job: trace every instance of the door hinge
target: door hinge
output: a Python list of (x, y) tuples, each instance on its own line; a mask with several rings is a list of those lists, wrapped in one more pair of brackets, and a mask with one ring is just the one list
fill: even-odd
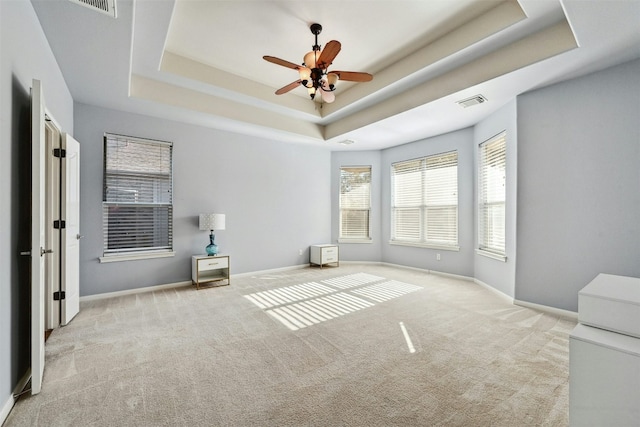
[(64, 300), (65, 298), (65, 291), (57, 291), (53, 293), (53, 297), (54, 301)]
[(67, 157), (66, 156), (66, 151), (65, 149), (55, 148), (54, 147), (53, 152), (54, 157), (63, 158)]
[(54, 220), (54, 221), (53, 225), (54, 229), (62, 229), (66, 228), (66, 221), (64, 220)]

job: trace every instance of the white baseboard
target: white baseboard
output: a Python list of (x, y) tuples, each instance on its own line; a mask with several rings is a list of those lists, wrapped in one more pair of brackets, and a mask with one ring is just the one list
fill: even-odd
[(18, 382), (14, 390), (0, 410), (0, 425), (3, 425), (10, 413), (14, 406), (17, 399), (15, 396), (20, 394), (25, 387), (31, 378), (31, 372), (30, 367), (23, 376)]
[[(137, 294), (174, 288), (191, 286), (194, 284), (190, 281), (178, 282), (151, 286), (119, 291), (98, 294), (85, 296), (80, 296), (80, 302), (98, 300), (122, 296)], [(245, 273), (235, 274), (231, 277), (238, 277), (271, 274), (278, 272), (299, 269), (307, 268), (310, 264), (301, 264), (303, 265), (298, 265), (273, 269), (250, 272)]]
[(295, 270), (299, 269), (303, 269), (309, 267), (309, 263), (305, 263), (307, 264), (303, 264), (291, 266), (272, 269), (264, 270), (234, 274), (233, 278), (234, 277), (240, 277), (255, 276), (260, 275), (271, 274), (279, 272)]
[(466, 276), (450, 273), (442, 272), (435, 270), (430, 270), (430, 274), (432, 274), (456, 279), (468, 281), (473, 281), (476, 280), (472, 277)]
[(189, 281), (184, 281), (182, 282), (178, 282), (160, 285), (139, 288), (120, 291), (111, 292), (92, 295), (84, 296), (80, 296), (80, 302), (91, 301), (110, 298), (129, 295), (148, 292), (174, 288), (181, 287), (191, 286), (193, 282)]
[(9, 397), (5, 404), (2, 407), (0, 411), (0, 425), (2, 425), (6, 420), (15, 403), (15, 399), (13, 396), (13, 392)]
[[(479, 280), (472, 277), (426, 269), (384, 262), (370, 261), (340, 261), (341, 264), (359, 264), (382, 265), (422, 272), (426, 274), (431, 274), (473, 282), (478, 285), (490, 291), (504, 300), (512, 304), (547, 312), (559, 316), (577, 320), (578, 314), (575, 312), (518, 300), (487, 284)], [(184, 287), (193, 285), (191, 281), (179, 282), (139, 288), (79, 297), (81, 302), (90, 301), (148, 292), (179, 287)], [(242, 277), (262, 275), (307, 268), (310, 264), (306, 263), (298, 265), (236, 274), (232, 277)]]
[(577, 321), (578, 317), (578, 313), (571, 311), (533, 303), (518, 300), (514, 300), (514, 304), (520, 306), (537, 310), (549, 313), (558, 316), (572, 319)]
[(479, 280), (474, 278), (473, 282), (486, 289), (490, 291), (504, 300), (510, 303), (510, 304), (514, 304), (514, 298), (491, 286)]

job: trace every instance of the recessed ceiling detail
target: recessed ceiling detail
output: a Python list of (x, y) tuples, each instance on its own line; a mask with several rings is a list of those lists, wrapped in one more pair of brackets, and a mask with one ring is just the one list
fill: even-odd
[[(637, 24), (640, 7), (639, 1), (527, 0), (477, 0), (435, 1), (413, 0), (367, 0), (340, 3), (340, 13), (328, 9), (322, 0), (273, 0), (267, 1), (117, 0), (117, 19), (106, 19), (102, 13), (87, 13), (86, 4), (80, 7), (70, 1), (30, 0), (75, 102), (182, 122), (273, 140), (308, 144), (332, 150), (358, 150), (381, 149), (474, 125), (525, 92), (639, 58), (640, 36)], [(315, 21), (323, 23), (322, 41), (339, 40), (342, 46), (335, 64), (341, 70), (362, 70), (376, 76), (368, 83), (339, 82), (335, 103), (313, 103), (304, 89), (291, 90), (286, 96), (274, 96), (274, 92), (294, 77), (290, 68), (274, 66), (261, 58), (268, 54), (298, 62), (311, 46), (308, 30)], [(462, 108), (456, 103), (481, 93), (488, 101), (480, 108)], [(338, 143), (346, 139), (358, 141), (351, 146)]]
[[(414, 43), (414, 50), (376, 72), (376, 79), (368, 84), (342, 88), (334, 103), (315, 106), (304, 105), (294, 97), (273, 97), (273, 85), (277, 78), (268, 84), (213, 66), (215, 59), (201, 57), (197, 59), (191, 47), (183, 53), (181, 46), (199, 42), (188, 38), (188, 34), (199, 32), (182, 26), (195, 21), (193, 3), (178, 0), (174, 10), (160, 67), (161, 71), (185, 78), (206, 85), (211, 104), (238, 105), (247, 104), (247, 112), (257, 103), (263, 108), (264, 114), (235, 114), (233, 108), (214, 108), (224, 117), (262, 126), (266, 120), (273, 123), (273, 114), (282, 116), (276, 122), (281, 130), (296, 133), (301, 131), (286, 124), (297, 122), (303, 116), (312, 123), (319, 126), (324, 140), (336, 137), (436, 100), (576, 47), (575, 39), (566, 21), (560, 17), (560, 21), (518, 39), (509, 34), (498, 48), (486, 42), (522, 21), (526, 21), (527, 16), (517, 1), (472, 1), (431, 31), (426, 33)], [(174, 86), (172, 90), (153, 95), (154, 101), (189, 109), (189, 94), (194, 93), (185, 86)], [(273, 72), (247, 57), (247, 69), (256, 68), (255, 75)], [(131, 95), (136, 96), (144, 92), (135, 86), (141, 79), (131, 79)], [(192, 108), (197, 111), (210, 110), (197, 100)], [(298, 85), (301, 79), (278, 90), (289, 91)], [(462, 56), (462, 51), (478, 49), (479, 53)], [(377, 52), (381, 59), (375, 62), (384, 64), (384, 52)], [(301, 66), (276, 58), (280, 62), (285, 62), (298, 70)], [(234, 94), (234, 102), (230, 103), (225, 94)], [(339, 45), (331, 56), (332, 60), (340, 49)], [(311, 133), (304, 131), (300, 136), (309, 137)], [(220, 58), (221, 67), (225, 67), (224, 58)], [(170, 92), (172, 96), (162, 96)]]

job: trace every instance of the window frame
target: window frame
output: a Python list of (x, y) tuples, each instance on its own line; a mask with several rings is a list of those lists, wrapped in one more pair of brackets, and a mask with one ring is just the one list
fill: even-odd
[[(478, 144), (477, 185), (477, 240), (476, 253), (487, 257), (506, 262), (506, 214), (507, 184), (506, 174), (507, 166), (507, 134), (505, 130)], [(502, 168), (502, 178), (490, 178), (487, 160), (487, 152), (489, 148), (498, 154), (490, 154), (490, 159), (498, 168)], [(489, 218), (491, 211), (503, 218), (493, 219)], [(489, 231), (492, 235), (487, 235), (487, 226), (493, 230), (499, 228), (497, 236), (493, 231)], [(501, 240), (501, 245), (494, 242)], [(501, 185), (496, 184), (501, 181)], [(497, 207), (499, 211), (495, 212)]]
[[(101, 263), (155, 258), (175, 256), (173, 236), (174, 191), (173, 174), (173, 150), (174, 146), (172, 142), (130, 136), (112, 133), (105, 133), (103, 141), (103, 174), (102, 181), (103, 185), (102, 202), (102, 229), (103, 243), (102, 256), (98, 258)], [(114, 208), (123, 208), (128, 209), (135, 214), (136, 210), (143, 210), (144, 215), (151, 207), (154, 220), (148, 223), (153, 224), (153, 231), (166, 229), (159, 238), (167, 243), (159, 246), (140, 246), (123, 244), (121, 248), (114, 249), (109, 247), (110, 241), (109, 229), (111, 225), (109, 211)], [(114, 141), (151, 146), (162, 152), (168, 148), (168, 161), (154, 170), (131, 170), (115, 172), (107, 170), (110, 155), (115, 156), (117, 152), (109, 149), (109, 144)], [(141, 192), (154, 200), (141, 201), (136, 199), (132, 201), (121, 200), (120, 196), (124, 195), (122, 188), (118, 196), (108, 190), (118, 187), (109, 187), (109, 183), (119, 180), (134, 182), (142, 186), (145, 182), (151, 189)], [(155, 218), (158, 214), (156, 208), (160, 209), (159, 214), (167, 218), (157, 223)], [(158, 200), (158, 188), (170, 194), (163, 193), (161, 197), (169, 200)], [(138, 194), (138, 190), (132, 189), (124, 193)], [(168, 176), (168, 180), (155, 177)], [(141, 236), (137, 239), (143, 239), (148, 236)], [(155, 236), (152, 241), (157, 244)], [(168, 175), (165, 168), (169, 168)]]
[[(391, 184), (390, 211), (390, 238), (389, 243), (393, 245), (409, 246), (452, 251), (459, 251), (459, 192), (458, 177), (459, 151), (455, 149), (422, 157), (392, 163), (390, 169)], [(455, 156), (454, 167), (455, 167), (454, 182), (443, 182), (444, 187), (454, 185), (455, 204), (428, 203), (426, 199), (433, 193), (436, 197), (443, 187), (428, 192), (425, 188), (430, 180), (427, 176), (427, 172), (446, 167), (446, 161), (439, 166), (438, 159), (445, 159), (449, 156)], [(419, 194), (420, 202), (413, 205), (399, 206), (396, 194), (396, 181), (401, 174), (396, 171), (400, 167), (409, 165), (412, 163), (419, 163), (419, 167), (412, 172), (420, 172), (419, 183)], [(453, 230), (455, 234), (455, 241), (437, 240), (429, 238), (428, 232), (433, 229), (434, 224), (429, 222), (429, 211), (446, 209), (454, 208), (455, 221), (447, 221), (448, 225), (455, 223)], [(401, 211), (418, 213), (418, 237), (414, 239), (406, 239), (398, 238), (398, 228), (397, 215)], [(438, 218), (431, 221), (437, 222)], [(429, 163), (433, 164), (429, 168)]]
[[(339, 243), (372, 243), (371, 228), (371, 195), (372, 173), (372, 165), (362, 165), (358, 166), (350, 165), (348, 166), (340, 166), (340, 172), (338, 198), (339, 198), (338, 203), (339, 207), (338, 240)], [(343, 208), (343, 195), (345, 194), (343, 191), (343, 171), (348, 170), (357, 170), (359, 169), (368, 169), (369, 176), (368, 187), (368, 200), (367, 207), (349, 208)], [(366, 236), (364, 235), (351, 237), (343, 235), (343, 216), (345, 212), (363, 212), (364, 210), (367, 213)]]

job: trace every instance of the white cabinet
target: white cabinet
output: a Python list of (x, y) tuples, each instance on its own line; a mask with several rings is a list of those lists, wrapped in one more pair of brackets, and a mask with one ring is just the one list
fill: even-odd
[(329, 264), (334, 263), (339, 267), (339, 248), (337, 245), (327, 244), (323, 244), (319, 245), (312, 245), (310, 248), (310, 265), (319, 265), (321, 268), (325, 265)]
[(578, 324), (570, 335), (570, 403), (569, 419), (571, 427), (592, 426), (636, 426), (640, 417), (640, 339), (610, 331)]
[(229, 256), (225, 255), (212, 256), (200, 255), (194, 255), (192, 258), (192, 283), (196, 285), (197, 289), (200, 289), (201, 285), (206, 283), (210, 284), (215, 282), (215, 285), (229, 285), (230, 283)]
[(570, 335), (570, 354), (569, 420), (571, 426), (637, 426), (640, 415), (640, 278), (625, 277), (606, 274), (601, 274), (579, 292), (578, 311), (578, 324)]

